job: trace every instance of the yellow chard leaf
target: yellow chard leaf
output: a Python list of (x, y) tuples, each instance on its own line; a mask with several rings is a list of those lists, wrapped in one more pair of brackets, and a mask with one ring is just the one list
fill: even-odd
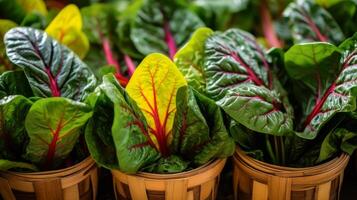
[(61, 10), (60, 12), (53, 20), (45, 30), (49, 35), (68, 47), (74, 51), (80, 58), (84, 58), (87, 53), (89, 49), (89, 42), (87, 37), (82, 31), (82, 18), (79, 10), (77, 6), (70, 4)]
[(178, 89), (183, 86), (188, 85), (184, 77), (173, 62), (167, 57), (158, 53), (154, 53), (147, 56), (141, 63), (135, 71), (126, 88), (128, 94), (137, 104), (142, 111), (148, 124), (150, 136), (163, 156), (167, 156), (169, 154), (168, 145), (171, 141), (172, 137), (172, 130), (174, 118), (176, 111), (176, 94)]
[(41, 14), (42, 15), (46, 16), (48, 13), (46, 6), (46, 5), (43, 0), (16, 0), (23, 8), (26, 12), (37, 12)]

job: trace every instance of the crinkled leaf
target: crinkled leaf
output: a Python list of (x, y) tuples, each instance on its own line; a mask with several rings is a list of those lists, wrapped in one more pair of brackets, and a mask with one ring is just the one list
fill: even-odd
[(0, 100), (0, 159), (13, 160), (18, 161), (21, 157), (25, 151), (26, 146), (28, 141), (28, 137), (24, 125), (25, 118), (28, 111), (32, 105), (31, 101), (25, 97), (18, 95), (14, 95), (10, 96), (6, 96)]
[(14, 28), (5, 34), (5, 42), (7, 54), (10, 60), (24, 70), (28, 80), (35, 95), (42, 97), (60, 96), (78, 100), (84, 99), (87, 94), (94, 89), (96, 83), (96, 79), (85, 63), (84, 63), (71, 51), (67, 48), (61, 45), (55, 40), (48, 36), (48, 34), (39, 30), (28, 28)]
[(146, 1), (137, 13), (132, 29), (130, 33), (130, 37), (138, 51), (144, 55), (157, 52), (169, 55), (172, 59), (177, 49), (177, 48), (182, 46), (188, 39), (193, 31), (200, 27), (204, 26), (203, 22), (193, 13), (186, 9), (174, 8), (156, 1)]
[(52, 169), (60, 166), (72, 150), (78, 139), (82, 129), (87, 121), (92, 115), (92, 110), (90, 106), (82, 103), (73, 101), (65, 98), (56, 97), (54, 98), (46, 98), (38, 100), (33, 104), (26, 117), (25, 123), (25, 127), (29, 137), (30, 141), (26, 149), (26, 158), (32, 162), (39, 165), (44, 169)]
[(357, 133), (341, 128), (339, 128), (332, 131), (326, 136), (321, 145), (320, 153), (318, 158), (316, 162), (320, 163), (329, 159), (336, 155), (342, 151), (349, 154), (350, 155), (352, 155), (355, 150), (356, 148), (357, 150)]
[(327, 43), (315, 43), (295, 45), (289, 49), (285, 56), (285, 66), (289, 76), (297, 81), (295, 98), (299, 99), (302, 118), (299, 125), (297, 134), (302, 137), (307, 139), (311, 139), (315, 138), (322, 126), (338, 112), (350, 112), (356, 110), (356, 101), (355, 94), (352, 93), (357, 86), (356, 59), (357, 55), (355, 38), (353, 38), (346, 43), (350, 43), (349, 48), (344, 51), (342, 60), (341, 58), (341, 51), (336, 47)]
[(100, 85), (100, 88), (113, 103), (114, 105), (114, 117), (112, 129), (112, 136), (114, 141), (119, 167), (119, 169), (127, 173), (135, 173), (143, 168), (159, 159), (160, 155), (149, 134), (149, 130), (144, 116), (134, 101), (129, 96), (116, 80), (113, 75), (106, 75), (103, 79), (103, 84)]
[(205, 52), (206, 54), (204, 66), (204, 70), (206, 77), (207, 91), (217, 102), (234, 120), (255, 131), (265, 133), (277, 135), (283, 135), (287, 134), (291, 131), (293, 126), (292, 117), (293, 112), (285, 92), (278, 81), (273, 74), (269, 62), (270, 58), (266, 54), (264, 50), (256, 42), (254, 37), (248, 33), (237, 29), (231, 29), (223, 33), (216, 34), (207, 39)]
[(201, 146), (196, 146), (196, 149), (200, 149), (198, 153), (195, 156), (193, 162), (197, 165), (201, 165), (206, 163), (213, 159), (218, 158), (223, 158), (231, 156), (234, 152), (235, 148), (235, 144), (232, 138), (229, 137), (228, 132), (225, 126), (224, 121), (223, 114), (221, 110), (214, 101), (207, 97), (195, 91), (196, 100), (200, 108), (201, 112), (205, 118), (206, 122), (209, 127), (209, 140)]
[(193, 91), (187, 87), (182, 87), (177, 91), (176, 102), (176, 109), (177, 109), (173, 125), (173, 140), (170, 146), (172, 153), (183, 156), (187, 161), (193, 158), (197, 152), (201, 151), (202, 146), (209, 142), (210, 138), (209, 128), (195, 98)]
[(82, 31), (82, 19), (81, 14), (77, 6), (72, 3), (61, 10), (58, 15), (54, 18), (45, 30), (50, 36), (54, 38), (61, 43), (65, 45), (71, 49), (81, 58), (85, 57), (89, 49), (89, 42), (86, 36)]
[(104, 95), (104, 93), (99, 90), (92, 94), (87, 98), (95, 98), (93, 107), (94, 105), (93, 117), (89, 121), (86, 127), (85, 134), (86, 143), (93, 159), (100, 165), (105, 167), (109, 169), (119, 168), (113, 139), (111, 130), (113, 122), (114, 114), (113, 108), (113, 104), (108, 97)]
[(203, 65), (205, 53), (205, 42), (207, 38), (213, 34), (213, 32), (211, 29), (203, 27), (196, 30), (192, 35), (189, 41), (175, 54), (174, 61), (177, 66), (184, 75), (189, 85), (197, 90), (204, 94), (206, 85), (203, 70)]
[(0, 170), (2, 171), (6, 171), (12, 169), (24, 169), (30, 171), (38, 171), (38, 169), (35, 165), (28, 163), (22, 162), (18, 162), (2, 159), (0, 159)]
[(334, 44), (339, 44), (344, 39), (344, 35), (339, 26), (329, 13), (323, 8), (316, 4), (310, 0), (298, 0), (289, 4), (289, 5), (284, 12), (284, 17), (287, 18), (290, 27), (295, 43), (309, 42), (313, 41), (330, 42)]
[(29, 84), (23, 71), (8, 71), (0, 75), (0, 98), (11, 95), (22, 95), (26, 97), (32, 97), (33, 95), (31, 88)]
[(158, 53), (154, 53), (147, 56), (140, 64), (132, 76), (126, 88), (128, 95), (135, 101), (145, 117), (148, 124), (149, 134), (158, 149), (163, 156), (169, 155), (169, 151), (168, 146), (171, 142), (172, 138), (172, 130), (174, 118), (176, 110), (176, 94), (178, 89), (183, 86), (187, 85), (186, 81), (181, 73), (173, 62), (167, 57)]

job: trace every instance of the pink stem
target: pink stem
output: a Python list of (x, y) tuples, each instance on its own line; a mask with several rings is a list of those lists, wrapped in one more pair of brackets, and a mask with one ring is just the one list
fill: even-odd
[(120, 72), (120, 67), (119, 63), (115, 60), (112, 52), (110, 46), (109, 40), (107, 38), (103, 38), (102, 40), (102, 44), (106, 59), (106, 60), (109, 65), (112, 65), (116, 68), (117, 72), (121, 73)]
[(172, 60), (173, 58), (176, 53), (177, 49), (176, 45), (175, 40), (170, 30), (169, 24), (166, 20), (164, 23), (165, 40), (169, 50), (169, 55)]
[(126, 64), (128, 68), (129, 75), (131, 76), (134, 72), (136, 68), (135, 65), (130, 57), (131, 56), (129, 56), (126, 54), (124, 54), (124, 59)]
[(274, 28), (274, 27), (269, 10), (268, 9), (268, 5), (266, 0), (263, 0), (261, 7), (260, 6), (261, 21), (264, 35), (268, 43), (269, 47), (276, 47), (280, 48), (284, 45), (282, 45), (280, 40), (279, 40)]

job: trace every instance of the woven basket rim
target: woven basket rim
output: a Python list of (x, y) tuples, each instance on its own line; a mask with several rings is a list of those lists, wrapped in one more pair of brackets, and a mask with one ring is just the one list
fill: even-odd
[(26, 172), (28, 173), (22, 172), (4, 171), (0, 171), (0, 174), (6, 174), (12, 176), (25, 177), (29, 178), (33, 178), (35, 177), (40, 179), (42, 178), (61, 177), (70, 175), (90, 166), (94, 165), (95, 163), (91, 156), (88, 156), (88, 157), (84, 159), (80, 162), (76, 164), (66, 168), (54, 170), (35, 172)]
[(276, 176), (289, 177), (301, 177), (312, 176), (322, 174), (327, 174), (332, 172), (330, 171), (339, 171), (344, 170), (348, 163), (350, 157), (348, 154), (344, 153), (324, 163), (315, 166), (298, 168), (281, 166), (268, 163), (255, 159), (245, 154), (246, 153), (237, 146), (236, 150), (233, 156), (233, 159), (235, 164), (239, 163), (245, 166), (251, 170), (258, 171), (263, 173), (272, 175)]

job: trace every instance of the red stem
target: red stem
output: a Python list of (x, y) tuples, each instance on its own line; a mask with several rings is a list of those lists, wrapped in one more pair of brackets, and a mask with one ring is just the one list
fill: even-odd
[(169, 24), (165, 19), (164, 24), (165, 40), (168, 47), (170, 59), (171, 58), (172, 60), (177, 51), (176, 43), (174, 38), (170, 30)]
[(50, 83), (50, 87), (52, 94), (53, 97), (60, 97), (61, 95), (61, 93), (58, 87), (57, 83), (50, 70), (47, 66), (45, 70), (45, 71), (49, 78)]
[(304, 16), (307, 21), (306, 21), (316, 35), (319, 41), (320, 40), (322, 42), (327, 42), (328, 40), (328, 38), (320, 32), (319, 28), (317, 26), (307, 13), (306, 13), (305, 10), (302, 11)]
[(252, 69), (250, 69), (250, 68), (240, 57), (240, 56), (233, 52), (232, 54), (231, 52), (231, 56), (246, 69), (248, 74), (248, 78), (252, 81), (257, 85), (259, 86), (264, 85), (262, 81), (261, 79), (260, 81), (260, 78), (256, 76)]
[(55, 155), (57, 142), (59, 138), (59, 134), (61, 129), (62, 129), (62, 122), (63, 118), (61, 118), (57, 126), (55, 131), (53, 132), (52, 133), (53, 137), (51, 142), (52, 143), (48, 144), (48, 150), (46, 158), (45, 168), (48, 169), (50, 169), (51, 168), (53, 163), (53, 159)]
[(121, 84), (124, 86), (126, 86), (128, 82), (128, 79), (121, 74), (120, 71), (120, 66), (119, 64), (114, 57), (114, 56), (111, 50), (110, 44), (108, 39), (102, 36), (101, 37), (103, 50), (106, 58), (106, 62), (110, 65), (112, 65), (115, 67), (116, 71), (115, 76), (120, 83)]
[(283, 46), (276, 33), (272, 20), (268, 7), (267, 0), (263, 0), (261, 5), (260, 8), (260, 12), (262, 27), (264, 35), (268, 43), (268, 46), (271, 47), (276, 47), (280, 48)]
[(131, 56), (129, 56), (126, 54), (124, 54), (124, 59), (128, 69), (129, 75), (131, 76), (134, 72), (136, 68), (134, 63), (130, 57)]
[[(336, 78), (336, 79), (327, 90), (321, 99), (317, 98), (315, 107), (314, 107), (312, 111), (307, 117), (304, 123), (304, 127), (306, 127), (311, 121), (320, 111), (322, 108), (322, 107), (330, 94), (334, 92), (336, 85), (336, 81), (342, 72), (343, 70), (347, 68), (350, 61), (353, 56), (356, 55), (357, 51), (356, 50), (346, 57), (346, 58), (343, 65), (342, 64), (342, 68)], [(318, 94), (316, 95), (320, 96), (319, 91), (321, 91), (321, 82), (319, 74), (317, 78), (318, 84)]]

